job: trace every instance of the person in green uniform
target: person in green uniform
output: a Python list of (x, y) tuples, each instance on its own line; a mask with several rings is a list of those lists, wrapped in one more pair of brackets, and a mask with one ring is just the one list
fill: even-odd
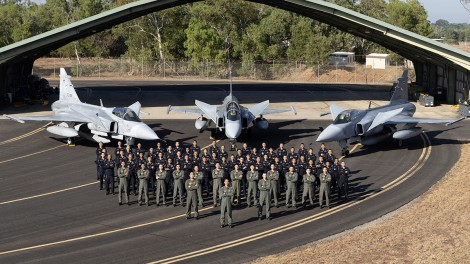
[(270, 186), (271, 185), (270, 195), (271, 197), (271, 193), (274, 198), (274, 205), (277, 207), (279, 207), (278, 203), (277, 190), (278, 183), (279, 179), (279, 173), (276, 169), (276, 166), (273, 164), (271, 164), (270, 168), (272, 169), (267, 172), (267, 179), (271, 182)]
[(329, 209), (330, 208), (329, 201), (329, 191), (330, 187), (329, 184), (331, 181), (331, 176), (329, 172), (328, 174), (328, 169), (325, 167), (323, 167), (323, 172), (319, 175), (320, 183), (319, 202), (320, 208), (322, 208), (324, 207), (322, 201), (323, 203), (323, 197), (325, 194), (326, 198), (326, 205)]
[(150, 206), (148, 199), (148, 184), (149, 172), (146, 168), (146, 166), (145, 164), (141, 164), (141, 169), (137, 171), (137, 176), (139, 180), (139, 190), (138, 201), (139, 205), (142, 205), (142, 193), (145, 198), (145, 204), (149, 206)]
[(203, 174), (200, 170), (199, 172), (199, 166), (197, 165), (195, 165), (193, 169), (194, 171), (194, 173), (195, 179), (199, 181), (197, 192), (197, 196), (198, 204), (200, 207), (203, 207), (202, 189), (202, 183), (204, 175)]
[(256, 197), (257, 191), (257, 184), (259, 175), (258, 171), (255, 171), (255, 166), (251, 164), (250, 168), (250, 172), (249, 170), (246, 175), (248, 183), (247, 206), (251, 207), (252, 206), (251, 201), (251, 196), (253, 199), (253, 203), (256, 207), (257, 203), (258, 205)]
[(232, 203), (234, 203), (235, 197), (236, 194), (237, 200), (237, 206), (240, 202), (240, 183), (243, 177), (243, 173), (240, 169), (239, 171), (239, 166), (237, 163), (234, 167), (234, 171), (233, 169), (230, 173), (230, 175), (232, 182), (232, 186), (234, 190), (234, 195), (232, 199)]
[(230, 182), (229, 179), (225, 179), (224, 182), (224, 186), (219, 189), (219, 195), (221, 198), (221, 212), (220, 221), (222, 229), (225, 225), (225, 216), (227, 213), (227, 223), (230, 228), (232, 228), (232, 198), (234, 194), (234, 190), (232, 186), (230, 186)]
[(221, 167), (219, 162), (216, 162), (215, 167), (216, 168), (212, 171), (213, 185), (213, 207), (216, 207), (217, 205), (217, 197), (219, 194), (219, 199), (221, 198), (220, 195), (219, 191), (222, 186), (222, 179), (224, 174), (224, 170)]
[(182, 198), (182, 194), (183, 182), (184, 173), (181, 169), (181, 165), (179, 164), (176, 165), (176, 170), (173, 171), (173, 175), (172, 175), (174, 180), (173, 195), (173, 205), (175, 208), (176, 204), (176, 199), (178, 195), (179, 197), (180, 205), (183, 206)]
[(128, 201), (128, 195), (127, 193), (128, 183), (127, 181), (129, 173), (129, 169), (126, 167), (126, 163), (125, 161), (121, 161), (120, 166), (117, 171), (119, 182), (119, 188), (118, 192), (119, 196), (119, 205), (122, 205), (122, 195), (124, 194), (125, 201), (126, 204), (130, 205)]
[(266, 207), (266, 219), (271, 220), (270, 214), (271, 200), (272, 184), (274, 183), (267, 178), (267, 174), (263, 172), (262, 177), (262, 178), (258, 183), (258, 188), (260, 191), (260, 195), (258, 209), (258, 219), (261, 220), (262, 218), (262, 213), (263, 205), (267, 206)]
[(186, 206), (186, 218), (189, 219), (191, 218), (191, 208), (194, 207), (194, 210), (196, 219), (200, 218), (199, 217), (198, 208), (197, 195), (197, 191), (199, 187), (200, 183), (196, 178), (195, 180), (195, 176), (194, 172), (190, 172), (189, 177), (189, 178), (185, 183), (185, 187), (187, 195)]
[(159, 206), (160, 200), (160, 194), (162, 195), (163, 201), (163, 205), (166, 205), (166, 182), (165, 184), (166, 174), (167, 173), (164, 169), (164, 165), (160, 164), (156, 173), (157, 186), (156, 199), (156, 206)]
[(310, 168), (308, 168), (306, 169), (306, 173), (307, 174), (303, 175), (303, 187), (302, 202), (302, 206), (306, 207), (305, 206), (305, 200), (307, 196), (308, 195), (310, 203), (313, 207), (313, 202), (314, 198), (313, 193), (314, 184), (316, 180), (315, 175), (312, 174)]
[(294, 171), (294, 167), (290, 166), (288, 171), (285, 175), (286, 180), (287, 184), (286, 199), (286, 205), (289, 209), (290, 208), (289, 201), (291, 197), (292, 203), (292, 207), (296, 207), (296, 185), (298, 178), (298, 173)]

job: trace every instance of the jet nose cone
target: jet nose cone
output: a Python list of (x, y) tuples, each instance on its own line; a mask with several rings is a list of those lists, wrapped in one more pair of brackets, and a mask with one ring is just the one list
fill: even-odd
[(235, 139), (240, 135), (241, 131), (241, 127), (239, 123), (233, 122), (226, 122), (225, 127), (225, 133), (228, 139)]
[(137, 138), (147, 140), (154, 140), (159, 139), (159, 138), (155, 132), (148, 126), (145, 124), (141, 123), (141, 124), (136, 125), (132, 128), (131, 133), (131, 135), (135, 138)]
[(344, 138), (342, 136), (343, 132), (342, 129), (334, 125), (330, 125), (322, 131), (318, 137), (316, 141), (319, 142), (325, 142), (338, 141)]

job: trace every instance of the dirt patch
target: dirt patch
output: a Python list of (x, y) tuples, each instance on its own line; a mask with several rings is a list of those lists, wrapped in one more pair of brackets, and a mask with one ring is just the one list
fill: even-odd
[(375, 221), (335, 236), (303, 246), (297, 249), (258, 259), (253, 263), (395, 263), (469, 263), (470, 255), (470, 182), (468, 178), (470, 171), (470, 145), (466, 144), (461, 147), (461, 158), (446, 176), (419, 198), (398, 210)]

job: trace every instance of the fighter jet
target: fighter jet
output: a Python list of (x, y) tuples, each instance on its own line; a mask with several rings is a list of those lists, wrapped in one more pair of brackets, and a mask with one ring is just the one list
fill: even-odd
[(46, 116), (17, 116), (3, 115), (6, 117), (21, 123), (28, 120), (41, 121), (51, 121), (54, 125), (47, 127), (46, 130), (51, 133), (59, 136), (68, 138), (66, 143), (73, 144), (73, 138), (79, 136), (92, 141), (108, 143), (113, 139), (126, 140), (126, 144), (133, 145), (135, 138), (147, 140), (155, 140), (159, 138), (151, 128), (140, 120), (139, 115), (141, 113), (141, 105), (138, 101), (128, 107), (119, 107), (105, 108), (101, 100), (101, 106), (93, 105), (81, 102), (64, 68), (60, 68), (59, 100), (53, 103), (51, 107), (54, 114)]
[(195, 122), (195, 126), (201, 133), (208, 128), (212, 122), (215, 124), (215, 130), (211, 130), (211, 137), (215, 138), (218, 131), (220, 132), (225, 131), (225, 135), (229, 140), (233, 144), (243, 131), (248, 132), (248, 129), (254, 125), (259, 128), (265, 130), (268, 128), (269, 124), (264, 115), (276, 113), (288, 112), (292, 111), (296, 114), (294, 107), (283, 109), (268, 109), (269, 100), (247, 107), (240, 106), (238, 99), (233, 95), (231, 77), (230, 78), (230, 91), (229, 95), (225, 97), (221, 105), (218, 106), (205, 103), (195, 99), (195, 105), (199, 108), (195, 109), (179, 108), (174, 108), (170, 105), (167, 112), (173, 111), (187, 113), (192, 113), (201, 115)]
[[(353, 142), (359, 142), (363, 145), (373, 145), (391, 137), (396, 140), (399, 146), (402, 146), (402, 141), (416, 136), (422, 132), (421, 128), (416, 126), (420, 123), (445, 123), (448, 125), (455, 123), (463, 119), (443, 119), (421, 118), (414, 118), (413, 116), (416, 110), (416, 106), (408, 101), (408, 72), (406, 69), (397, 84), (389, 104), (382, 106), (365, 110), (344, 110), (340, 107), (335, 105), (330, 105), (331, 114), (333, 119), (333, 123), (324, 129), (317, 138), (316, 142), (327, 142), (338, 141), (342, 149), (342, 155), (348, 155), (349, 153), (347, 145), (348, 141)], [(403, 125), (399, 128), (396, 126)]]

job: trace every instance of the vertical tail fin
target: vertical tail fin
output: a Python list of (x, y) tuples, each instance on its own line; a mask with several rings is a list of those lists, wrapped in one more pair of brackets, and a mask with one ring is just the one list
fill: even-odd
[(64, 68), (60, 68), (60, 82), (59, 87), (60, 91), (59, 100), (67, 102), (80, 102), (80, 100), (70, 80), (71, 76), (69, 76), (66, 72)]
[(398, 82), (395, 88), (392, 96), (390, 102), (391, 103), (398, 101), (402, 102), (403, 101), (408, 101), (408, 71), (406, 68), (403, 73), (401, 78), (398, 79)]

